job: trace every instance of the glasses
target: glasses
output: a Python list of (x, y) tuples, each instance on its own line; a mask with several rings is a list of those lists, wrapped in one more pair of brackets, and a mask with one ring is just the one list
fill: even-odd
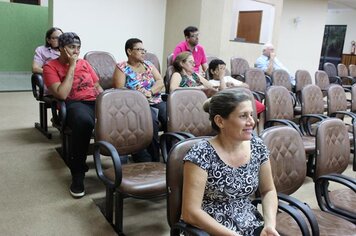
[(199, 33), (194, 33), (196, 34), (192, 34), (191, 33), (190, 38), (197, 38), (199, 35)]
[(136, 50), (142, 53), (146, 53), (148, 51), (146, 49), (142, 48), (134, 48), (131, 50)]
[(54, 40), (58, 40), (59, 37), (50, 37), (50, 39)]
[(193, 67), (195, 65), (195, 61), (193, 60), (188, 60), (190, 61), (185, 61), (188, 63), (192, 65)]

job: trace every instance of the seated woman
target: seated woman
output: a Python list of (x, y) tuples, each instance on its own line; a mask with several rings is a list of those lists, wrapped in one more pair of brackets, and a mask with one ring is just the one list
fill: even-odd
[(45, 45), (40, 46), (36, 48), (35, 53), (33, 60), (32, 67), (32, 73), (37, 73), (42, 74), (43, 72), (43, 65), (48, 61), (53, 59), (57, 59), (59, 57), (60, 53), (58, 45), (58, 37), (63, 33), (62, 30), (56, 27), (52, 27), (46, 32), (45, 39)]
[[(170, 82), (170, 93), (177, 89), (182, 88), (199, 88), (211, 90), (209, 93), (213, 92), (213, 93), (217, 91), (206, 79), (199, 74), (194, 72), (194, 59), (191, 53), (186, 51), (178, 54), (173, 63), (173, 66), (175, 71), (172, 75)], [(221, 83), (221, 89), (225, 87), (225, 83)]]
[[(268, 151), (261, 139), (253, 135), (254, 121), (252, 103), (250, 95), (246, 93), (244, 87), (220, 91), (211, 98), (204, 107), (208, 109), (212, 127), (219, 133), (214, 137), (206, 139), (192, 147), (184, 158), (184, 167), (182, 213), (181, 217), (185, 222), (202, 229), (212, 235), (261, 235), (279, 235), (275, 228), (276, 224), (277, 196), (273, 181)], [(262, 198), (264, 224), (262, 221), (262, 217), (251, 202), (250, 197), (257, 189), (258, 187)]]
[(146, 52), (140, 39), (132, 38), (127, 40), (125, 46), (125, 52), (129, 60), (117, 64), (113, 76), (113, 88), (123, 88), (125, 87), (129, 89), (137, 90), (144, 94), (147, 98), (151, 107), (153, 121), (154, 135), (153, 141), (149, 148), (149, 154), (144, 150), (137, 155), (133, 155), (134, 161), (159, 161), (159, 140), (158, 136), (159, 128), (159, 121), (165, 130), (167, 121), (166, 110), (166, 104), (161, 97), (161, 91), (164, 86), (163, 80), (159, 72), (151, 62), (143, 60)]
[[(226, 66), (225, 62), (219, 59), (213, 59), (209, 64), (208, 68), (209, 78), (210, 78), (209, 83), (215, 88), (222, 88), (221, 84), (224, 80), (226, 87), (235, 87), (237, 86), (244, 87), (248, 88), (249, 86), (247, 84), (240, 81), (231, 77), (232, 76), (226, 76), (225, 74), (226, 70)], [(259, 114), (265, 111), (265, 107), (262, 103), (257, 100), (255, 100), (256, 110), (257, 114)]]

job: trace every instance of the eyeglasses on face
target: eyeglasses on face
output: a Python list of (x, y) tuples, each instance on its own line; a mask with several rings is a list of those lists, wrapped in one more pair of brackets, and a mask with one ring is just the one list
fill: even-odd
[(58, 36), (56, 37), (50, 37), (50, 39), (54, 40), (58, 40), (59, 37)]
[(191, 34), (190, 37), (191, 38), (195, 38), (199, 37), (199, 33), (193, 33), (195, 34)]
[(142, 48), (134, 48), (131, 50), (136, 50), (142, 53), (146, 53), (148, 51), (146, 49)]

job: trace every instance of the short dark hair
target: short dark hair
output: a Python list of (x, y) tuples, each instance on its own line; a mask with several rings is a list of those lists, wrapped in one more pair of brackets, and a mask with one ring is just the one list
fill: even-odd
[(190, 37), (190, 34), (198, 31), (198, 28), (194, 26), (188, 26), (188, 27), (184, 29), (184, 33), (185, 37)]
[(47, 39), (50, 39), (53, 32), (57, 31), (57, 30), (62, 32), (63, 34), (63, 32), (60, 28), (56, 27), (53, 27), (48, 30), (47, 31), (45, 37), (45, 45), (46, 47), (50, 47), (51, 46), (48, 42)]
[(213, 78), (213, 73), (212, 75), (211, 70), (213, 71), (220, 65), (226, 65), (226, 64), (223, 60), (219, 59), (214, 59), (209, 63), (208, 70), (209, 78)]
[(220, 128), (215, 124), (214, 117), (219, 114), (222, 118), (227, 119), (228, 117), (235, 109), (239, 104), (245, 101), (252, 101), (251, 95), (246, 92), (246, 88), (233, 88), (231, 89), (221, 90), (214, 95), (207, 101), (204, 104), (204, 110), (209, 113), (209, 117), (213, 129), (219, 132)]
[(125, 52), (127, 56), (129, 56), (127, 52), (128, 49), (132, 49), (131, 50), (134, 48), (135, 44), (139, 43), (143, 43), (141, 42), (143, 41), (137, 38), (131, 38), (127, 40), (125, 44)]

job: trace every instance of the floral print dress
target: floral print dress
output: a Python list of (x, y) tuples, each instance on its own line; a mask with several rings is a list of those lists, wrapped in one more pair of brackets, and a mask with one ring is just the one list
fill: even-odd
[[(141, 91), (142, 89), (150, 91), (153, 86), (155, 82), (154, 76), (152, 72), (153, 64), (149, 61), (144, 61), (143, 64), (145, 71), (142, 73), (137, 73), (130, 67), (126, 61), (121, 63), (120, 62), (117, 66), (125, 75), (126, 77), (125, 88)], [(160, 93), (156, 93), (149, 100), (150, 103), (155, 104), (162, 102), (161, 95)]]
[(184, 161), (189, 161), (197, 165), (201, 168), (206, 171), (208, 175), (202, 202), (202, 209), (218, 222), (228, 228), (242, 235), (252, 235), (255, 229), (263, 225), (261, 214), (257, 210), (255, 206), (251, 203), (250, 196), (257, 190), (259, 183), (259, 176), (260, 166), (265, 163), (268, 159), (269, 152), (259, 137), (253, 137), (251, 140), (251, 156), (249, 162), (237, 168), (232, 167), (226, 164), (221, 160), (213, 146), (209, 142), (208, 140), (204, 140), (194, 145), (184, 158)]

